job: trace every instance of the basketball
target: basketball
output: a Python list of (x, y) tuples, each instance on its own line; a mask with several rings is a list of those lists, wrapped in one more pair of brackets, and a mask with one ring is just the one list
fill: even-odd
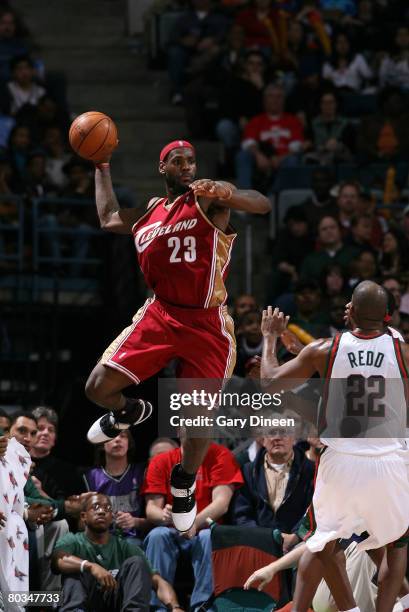
[(75, 119), (71, 125), (69, 132), (69, 141), (72, 148), (79, 156), (96, 163), (106, 160), (111, 154), (118, 144), (117, 129), (112, 119), (103, 113), (95, 111), (91, 111), (82, 114)]

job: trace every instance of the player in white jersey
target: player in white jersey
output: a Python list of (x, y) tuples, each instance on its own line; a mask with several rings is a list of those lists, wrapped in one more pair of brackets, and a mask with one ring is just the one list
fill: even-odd
[[(312, 560), (320, 560), (325, 568), (325, 577), (340, 611), (357, 612), (357, 609), (344, 568), (338, 564), (334, 555), (337, 540), (368, 531), (369, 537), (360, 544), (361, 549), (380, 546), (393, 542), (407, 533), (409, 522), (409, 484), (402, 449), (402, 433), (399, 429), (406, 417), (405, 390), (408, 378), (409, 346), (392, 337), (384, 325), (388, 297), (382, 287), (370, 281), (364, 281), (355, 289), (352, 300), (351, 317), (355, 324), (354, 330), (329, 339), (318, 340), (305, 347), (295, 359), (279, 366), (276, 355), (277, 339), (287, 325), (288, 317), (269, 307), (263, 314), (262, 329), (264, 340), (261, 374), (263, 384), (273, 392), (294, 387), (317, 372), (332, 383), (325, 385), (323, 401), (334, 399), (331, 388), (338, 376), (347, 386), (347, 394), (339, 405), (338, 425), (355, 436), (364, 421), (370, 428), (354, 439), (328, 437), (323, 439), (327, 446), (321, 459), (313, 502), (317, 526), (315, 534), (308, 543)], [(391, 612), (406, 569), (406, 548), (389, 547), (387, 576), (380, 586), (377, 603), (377, 612)], [(307, 610), (313, 595), (306, 580), (299, 580), (294, 598), (293, 612), (303, 612)], [(331, 417), (326, 421), (327, 432), (334, 436), (333, 420), (338, 418), (337, 412), (330, 405)], [(378, 419), (386, 425), (388, 438), (373, 419), (384, 412), (385, 416)], [(383, 391), (386, 377), (396, 380), (391, 390)], [(380, 437), (370, 437), (372, 431)]]

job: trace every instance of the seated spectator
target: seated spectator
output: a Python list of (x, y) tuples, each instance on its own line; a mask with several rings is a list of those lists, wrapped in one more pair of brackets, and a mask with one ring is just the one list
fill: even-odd
[(321, 66), (318, 57), (314, 54), (309, 53), (301, 59), (298, 71), (297, 80), (288, 96), (286, 106), (288, 112), (295, 114), (301, 121), (304, 127), (311, 123), (316, 114), (319, 105), (322, 92)]
[(378, 213), (376, 206), (376, 200), (369, 191), (361, 191), (357, 210), (359, 215), (368, 215), (371, 219), (372, 228), (371, 233), (371, 244), (375, 249), (379, 249), (382, 243), (384, 233), (388, 230), (388, 224), (385, 218)]
[(390, 229), (384, 235), (379, 265), (382, 276), (400, 275), (402, 273), (407, 271), (409, 258), (408, 257), (408, 247), (402, 234), (398, 230)]
[(323, 269), (321, 279), (320, 286), (322, 294), (323, 304), (328, 305), (329, 303), (334, 297), (343, 296), (348, 292), (347, 278), (344, 269), (338, 264), (330, 264)]
[(159, 437), (154, 440), (151, 444), (149, 450), (149, 458), (151, 459), (157, 455), (162, 453), (171, 451), (174, 449), (179, 447), (179, 444), (174, 440), (170, 438), (163, 437)]
[(10, 112), (14, 117), (20, 109), (25, 105), (36, 106), (41, 97), (45, 95), (46, 91), (45, 88), (35, 82), (35, 74), (34, 65), (29, 56), (15, 57), (11, 62), (11, 79), (7, 85), (7, 90), (10, 100)]
[(98, 610), (98, 612), (119, 612), (123, 610), (149, 610), (150, 593), (152, 588), (156, 591), (166, 609), (181, 609), (172, 586), (164, 580), (150, 565), (142, 550), (132, 540), (120, 538), (109, 531), (113, 518), (112, 508), (108, 495), (94, 494), (84, 502), (80, 517), (85, 525), (85, 532), (69, 533), (57, 541), (52, 558), (54, 572), (63, 575), (63, 606), (59, 609), (63, 612), (70, 610)]
[(338, 101), (336, 95), (332, 92), (324, 92), (321, 96), (319, 105), (320, 111), (318, 116), (313, 119), (311, 126), (311, 137), (313, 152), (306, 154), (306, 159), (318, 161), (322, 165), (329, 165), (333, 163), (345, 162), (351, 159), (351, 151), (353, 147), (353, 136), (352, 129), (347, 119), (338, 114)]
[(364, 88), (364, 84), (373, 77), (372, 71), (368, 65), (364, 56), (359, 53), (355, 53), (352, 47), (352, 44), (345, 33), (338, 33), (335, 38), (334, 43), (334, 49), (331, 60), (325, 62), (323, 68), (323, 78), (331, 83), (334, 87), (348, 91), (359, 92)]
[[(246, 312), (257, 309), (257, 305), (256, 298), (252, 295), (245, 294), (241, 294), (235, 298), (233, 306), (232, 317), (234, 318), (236, 326), (241, 316)], [(236, 327), (235, 331), (236, 335), (241, 332)]]
[(379, 71), (379, 80), (380, 88), (389, 85), (398, 87), (405, 90), (409, 90), (409, 27), (405, 26), (399, 26), (396, 30), (394, 42), (394, 48), (392, 53), (386, 55), (382, 60)]
[(46, 154), (44, 150), (40, 149), (33, 149), (27, 155), (26, 165), (21, 186), (22, 190), (28, 198), (33, 198), (44, 197), (55, 194), (55, 191), (48, 180), (46, 173)]
[(235, 524), (247, 527), (268, 527), (279, 530), (285, 533), (291, 533), (301, 519), (312, 498), (313, 488), (314, 463), (306, 458), (304, 451), (296, 446), (294, 437), (288, 435), (284, 432), (278, 431), (263, 438), (263, 446), (258, 452), (254, 461), (246, 463), (242, 468), (245, 484), (238, 492), (233, 504), (233, 520)]
[(236, 23), (240, 25), (244, 30), (245, 34), (245, 43), (248, 48), (257, 48), (261, 50), (268, 56), (279, 54), (283, 47), (283, 41), (279, 31), (279, 16), (276, 7), (273, 7), (273, 0), (254, 0), (250, 6), (238, 12), (236, 19)]
[(27, 55), (28, 51), (27, 47), (19, 33), (14, 11), (9, 6), (2, 6), (0, 9), (0, 81), (7, 82), (10, 77), (10, 66), (11, 62), (14, 58)]
[[(284, 112), (285, 94), (283, 87), (278, 84), (271, 84), (265, 88), (263, 97), (264, 113), (255, 116), (247, 124), (244, 130), (241, 149), (236, 158), (236, 166), (237, 182), (240, 188), (246, 189), (251, 187), (258, 182), (266, 189), (271, 183), (274, 174), (280, 166), (287, 166), (296, 165), (298, 161), (297, 155), (303, 150), (304, 133), (302, 124), (296, 116)], [(261, 178), (257, 181), (254, 176), (256, 170)]]
[(364, 280), (375, 280), (378, 275), (378, 270), (377, 259), (373, 251), (374, 250), (362, 250), (350, 264), (350, 270), (349, 285), (350, 293), (361, 282)]
[(262, 54), (256, 51), (249, 51), (237, 74), (232, 74), (225, 82), (220, 91), (219, 114), (220, 118), (216, 126), (216, 134), (228, 151), (239, 147), (241, 131), (252, 117), (262, 112), (262, 91), (265, 85), (266, 62)]
[(53, 98), (50, 95), (46, 94), (39, 99), (37, 106), (27, 105), (21, 108), (16, 117), (17, 122), (25, 125), (29, 128), (33, 142), (39, 145), (43, 142), (47, 128), (58, 126), (63, 134), (67, 134), (71, 121), (69, 116), (66, 110), (59, 107)]
[(278, 67), (288, 73), (293, 73), (294, 76), (298, 75), (303, 59), (307, 53), (307, 40), (304, 25), (300, 21), (290, 20), (288, 24), (287, 30), (286, 45), (282, 53), (282, 58)]
[(311, 179), (311, 186), (313, 193), (312, 197), (308, 198), (299, 204), (296, 208), (300, 210), (306, 217), (310, 229), (315, 235), (320, 220), (325, 216), (335, 216), (337, 212), (337, 208), (331, 197), (331, 188), (333, 185), (333, 176), (330, 169), (325, 167), (314, 169)]
[(337, 197), (336, 201), (339, 221), (343, 229), (345, 234), (351, 229), (352, 220), (358, 211), (360, 192), (360, 187), (358, 183), (354, 182), (344, 182), (339, 187), (337, 191)]
[(36, 478), (42, 489), (50, 498), (61, 499), (80, 493), (84, 491), (84, 483), (76, 466), (58, 458), (53, 451), (57, 441), (58, 419), (58, 415), (52, 408), (44, 406), (38, 406), (31, 412), (37, 421), (37, 436), (30, 451), (34, 464), (32, 475)]
[[(144, 493), (146, 497), (146, 517), (157, 526), (147, 536), (144, 543), (145, 553), (150, 562), (164, 579), (173, 584), (178, 556), (183, 552), (190, 554), (195, 578), (195, 583), (190, 603), (192, 611), (198, 610), (213, 594), (213, 581), (211, 567), (211, 554), (210, 531), (208, 527), (208, 518), (219, 522), (227, 512), (235, 487), (241, 485), (243, 481), (239, 467), (229, 449), (211, 442), (204, 460), (198, 472), (196, 483), (196, 500), (198, 511), (194, 526), (187, 534), (180, 534), (172, 526), (171, 512), (170, 475), (173, 466), (181, 460), (182, 448), (155, 456), (150, 462), (145, 476)], [(151, 604), (163, 609), (158, 599), (154, 597)]]
[(26, 170), (28, 154), (32, 143), (29, 128), (23, 125), (16, 125), (11, 131), (8, 140), (8, 156), (13, 168), (13, 171), (19, 180), (23, 179)]
[(330, 336), (332, 337), (341, 332), (346, 330), (345, 322), (344, 318), (345, 310), (345, 306), (347, 302), (347, 298), (342, 295), (338, 295), (331, 298), (328, 309), (330, 322), (329, 326)]
[(372, 219), (370, 215), (356, 215), (350, 219), (350, 232), (345, 239), (345, 244), (361, 250), (372, 250), (376, 256), (377, 252), (371, 242), (372, 236)]
[(272, 255), (272, 270), (269, 278), (268, 295), (272, 297), (266, 301), (269, 303), (274, 303), (274, 298), (282, 293), (291, 291), (298, 278), (299, 269), (306, 254), (314, 250), (314, 240), (308, 226), (306, 214), (302, 206), (294, 206), (287, 211), (284, 221), (285, 223), (285, 228), (279, 231)]
[(404, 237), (408, 242), (409, 240), (409, 205), (404, 208), (402, 217), (400, 223), (400, 229)]
[(362, 120), (357, 136), (357, 150), (363, 161), (377, 160), (382, 161), (406, 159), (409, 154), (409, 118), (404, 97), (401, 91), (395, 87), (387, 87), (380, 92), (378, 104), (379, 112)]
[(220, 45), (227, 30), (227, 22), (224, 16), (213, 11), (210, 0), (193, 0), (193, 8), (182, 15), (177, 22), (171, 35), (171, 41), (167, 52), (168, 60), (168, 67), (172, 91), (172, 104), (178, 104), (182, 103), (182, 93), (186, 78), (186, 70), (190, 61), (194, 58), (204, 64), (212, 59), (219, 51)]
[(371, 0), (358, 0), (357, 7), (357, 12), (356, 16), (344, 21), (343, 27), (347, 32), (350, 39), (354, 41), (354, 44), (358, 52), (374, 53), (380, 50), (384, 33), (382, 21), (377, 17), (377, 5)]
[(338, 263), (345, 270), (347, 269), (352, 260), (356, 257), (359, 252), (355, 247), (348, 246), (343, 243), (341, 236), (341, 229), (337, 218), (326, 216), (320, 220), (318, 227), (318, 237), (320, 245), (319, 251), (308, 255), (303, 262), (300, 273), (300, 277), (319, 280), (323, 270), (329, 263)]
[(328, 323), (328, 312), (325, 312), (322, 307), (322, 297), (319, 285), (315, 280), (304, 279), (299, 281), (296, 286), (294, 294), (295, 300), (296, 311), (293, 317), (291, 317), (291, 322), (297, 325), (316, 338), (321, 337), (326, 337), (328, 330), (327, 321)]
[(114, 514), (114, 526), (123, 537), (134, 538), (140, 543), (149, 525), (144, 517), (144, 500), (141, 494), (145, 468), (145, 462), (135, 463), (133, 459), (135, 446), (131, 433), (127, 430), (122, 432), (115, 438), (105, 443), (98, 449), (96, 466), (84, 474), (87, 490), (94, 491), (109, 496)]
[(46, 128), (42, 144), (47, 154), (46, 161), (46, 175), (49, 182), (56, 190), (61, 190), (67, 185), (67, 177), (63, 170), (64, 166), (69, 162), (71, 156), (67, 150), (64, 137), (61, 129), (57, 126), (51, 126)]
[(401, 322), (400, 312), (402, 303), (402, 291), (400, 283), (398, 278), (391, 276), (383, 279), (381, 285), (392, 295), (393, 301), (393, 312), (387, 312), (392, 318), (390, 325), (395, 328), (399, 329)]
[(260, 328), (261, 322), (261, 312), (258, 310), (251, 310), (242, 314), (238, 322), (238, 326), (240, 330), (240, 334), (238, 338), (237, 349), (237, 356), (236, 365), (234, 371), (234, 375), (242, 377), (246, 376), (246, 364), (256, 355), (261, 356), (263, 344), (263, 339)]
[(8, 434), (10, 429), (11, 423), (11, 419), (7, 412), (5, 410), (1, 409), (0, 410), (0, 430), (2, 430), (3, 434)]

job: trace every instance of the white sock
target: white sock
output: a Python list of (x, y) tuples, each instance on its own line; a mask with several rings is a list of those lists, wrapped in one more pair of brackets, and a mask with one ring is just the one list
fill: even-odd
[(344, 611), (342, 612), (360, 612), (360, 608), (358, 607), (353, 607), (355, 608)]
[(403, 608), (404, 609), (409, 608), (409, 594), (408, 594), (403, 597), (399, 599), (400, 602)]

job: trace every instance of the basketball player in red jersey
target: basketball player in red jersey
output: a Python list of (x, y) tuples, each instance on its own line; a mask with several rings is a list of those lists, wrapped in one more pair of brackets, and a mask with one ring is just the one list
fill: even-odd
[[(139, 263), (147, 284), (155, 293), (134, 316), (132, 324), (121, 333), (107, 349), (87, 380), (86, 393), (90, 400), (111, 411), (95, 423), (88, 433), (89, 441), (96, 443), (115, 437), (120, 429), (141, 423), (151, 415), (152, 407), (148, 402), (126, 398), (122, 392), (132, 382), (137, 384), (158, 372), (173, 358), (179, 359), (179, 376), (183, 378), (227, 378), (231, 376), (235, 363), (236, 350), (232, 319), (227, 314), (225, 281), (235, 235), (230, 225), (230, 208), (260, 215), (272, 210), (269, 200), (255, 190), (238, 190), (230, 183), (205, 179), (195, 180), (196, 169), (195, 150), (188, 141), (173, 141), (164, 147), (160, 154), (159, 171), (165, 180), (167, 197), (151, 199), (143, 216), (136, 209), (120, 209), (112, 187), (109, 162), (97, 164), (95, 173), (97, 210), (102, 228), (113, 232), (133, 235)], [(187, 438), (183, 443), (183, 461), (174, 468), (171, 479), (173, 499), (172, 516), (175, 527), (180, 531), (188, 531), (193, 527), (196, 514), (195, 494), (195, 475), (206, 454), (209, 440)]]

